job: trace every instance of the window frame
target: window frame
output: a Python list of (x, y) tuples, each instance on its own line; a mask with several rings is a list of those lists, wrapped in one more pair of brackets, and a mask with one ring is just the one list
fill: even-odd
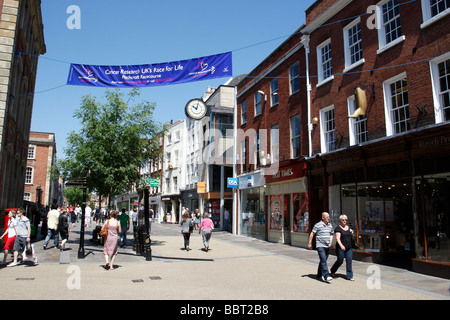
[(247, 123), (247, 100), (246, 100), (241, 103), (241, 124), (243, 124)]
[[(321, 148), (322, 153), (327, 153), (336, 150), (336, 146), (335, 141), (336, 143), (335, 134), (336, 130), (335, 121), (335, 108), (333, 104), (327, 107), (320, 110), (320, 124), (321, 128), (320, 132)], [(333, 111), (333, 120), (327, 119), (327, 115), (329, 111)], [(328, 124), (331, 120), (333, 125), (333, 129), (328, 131)], [(333, 137), (333, 140), (330, 144), (329, 137)], [(329, 147), (332, 146), (332, 148)]]
[[(438, 57), (434, 59), (430, 60), (430, 67), (432, 87), (433, 100), (435, 117), (435, 122), (436, 124), (450, 121), (450, 119), (446, 120), (444, 114), (444, 109), (441, 97), (442, 92), (441, 91), (439, 69), (439, 64), (450, 60), (450, 52), (447, 53)], [(450, 88), (450, 83), (449, 86)]]
[[(280, 146), (279, 139), (279, 125), (277, 124), (270, 128), (271, 134), (270, 132), (271, 138), (271, 143), (270, 147), (271, 163), (275, 163), (280, 161), (279, 156), (280, 156), (279, 147)], [(274, 144), (275, 140), (278, 143)]]
[(421, 29), (425, 28), (440, 20), (449, 14), (450, 14), (450, 7), (449, 7), (443, 11), (438, 13), (437, 15), (433, 16), (432, 13), (430, 0), (421, 0), (422, 14), (423, 18), (423, 22), (420, 26)]
[[(380, 54), (389, 49), (404, 41), (405, 41), (406, 37), (403, 33), (401, 21), (400, 17), (401, 17), (400, 10), (397, 18), (399, 21), (402, 34), (395, 39), (388, 42), (386, 40), (386, 32), (385, 23), (383, 17), (383, 6), (390, 1), (397, 1), (395, 0), (381, 0), (377, 5), (376, 15), (379, 22), (378, 35), (379, 49), (377, 50), (377, 54)], [(400, 2), (396, 5), (400, 8)], [(388, 20), (392, 22), (394, 19)]]
[[(317, 87), (318, 87), (334, 79), (332, 61), (332, 53), (331, 38), (329, 38), (317, 46), (316, 50), (317, 56), (317, 62), (318, 82)], [(323, 59), (322, 49), (323, 49), (328, 46), (330, 46), (329, 51), (329, 59), (325, 61)], [(330, 63), (330, 74), (324, 72), (324, 66), (326, 63)]]
[[(359, 17), (353, 21), (349, 24), (343, 28), (344, 50), (345, 67), (343, 71), (344, 73), (364, 63), (365, 61), (363, 56), (362, 37), (362, 29), (361, 18)], [(352, 57), (351, 49), (350, 42), (349, 37), (350, 39), (350, 32), (358, 23), (360, 26), (360, 31), (359, 29), (360, 39), (356, 42), (360, 44), (361, 48), (360, 53), (361, 51), (361, 59), (358, 60), (352, 63), (351, 59)]]
[[(36, 146), (34, 145), (30, 145), (28, 146), (27, 159), (31, 160), (35, 160), (36, 158)], [(30, 157), (30, 152), (31, 148), (33, 150), (32, 153), (32, 154)]]
[[(349, 138), (351, 146), (360, 144), (368, 141), (367, 118), (366, 116), (360, 116), (357, 118), (349, 118)], [(354, 95), (347, 98), (347, 102), (348, 106), (348, 114), (351, 115), (356, 111), (356, 101)], [(358, 126), (364, 124), (366, 130), (364, 131), (359, 130), (360, 126)], [(360, 141), (359, 136), (363, 135), (366, 137), (365, 141)]]
[[(262, 111), (262, 95), (260, 93), (256, 92), (255, 91), (254, 98), (254, 102), (255, 100), (254, 107), (254, 117), (261, 115)], [(259, 114), (258, 111), (258, 105), (259, 107)]]
[[(290, 95), (292, 95), (300, 91), (300, 71), (299, 62), (297, 61), (289, 67), (289, 77), (290, 91)], [(296, 74), (293, 74), (293, 70), (296, 71)]]
[[(407, 132), (411, 130), (411, 118), (410, 114), (409, 93), (408, 91), (408, 102), (407, 106), (408, 110), (409, 118), (405, 121), (407, 125), (407, 129), (404, 131), (396, 132), (396, 124), (394, 119), (393, 112), (399, 110), (400, 106), (396, 106), (395, 110), (392, 108), (394, 107), (392, 103), (393, 96), (392, 94), (391, 85), (400, 81), (404, 80), (405, 78), (408, 83), (406, 71), (401, 73), (383, 82), (384, 100), (385, 111), (386, 131), (386, 136), (393, 136), (401, 134)], [(405, 104), (401, 106), (405, 109)]]
[[(275, 77), (275, 78), (271, 80), (271, 86), (270, 84), (271, 90), (271, 95), (270, 93), (271, 101), (271, 107), (276, 105), (279, 104), (279, 88), (278, 77)], [(274, 88), (274, 84), (276, 83), (276, 88)], [(274, 101), (275, 100), (277, 101)]]
[[(31, 185), (33, 184), (34, 176), (34, 168), (32, 167), (26, 167), (25, 174), (25, 184), (27, 185)], [(27, 172), (30, 170), (30, 173)]]
[[(301, 121), (300, 114), (299, 114), (292, 116), (290, 119), (290, 147), (291, 159), (293, 159), (301, 157)], [(293, 122), (293, 120), (297, 119), (298, 117), (298, 135), (294, 135), (296, 132), (293, 131), (294, 127)], [(298, 153), (296, 156), (294, 153), (294, 141), (297, 140), (298, 139)]]

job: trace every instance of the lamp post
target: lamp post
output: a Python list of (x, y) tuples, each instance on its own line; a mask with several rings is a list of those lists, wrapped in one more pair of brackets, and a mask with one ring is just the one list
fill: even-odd
[(86, 173), (84, 178), (76, 178), (68, 179), (68, 182), (66, 183), (66, 187), (73, 187), (82, 188), (83, 192), (82, 207), (81, 223), (80, 236), (80, 240), (78, 254), (78, 259), (84, 259), (85, 257), (84, 243), (85, 223), (85, 213), (87, 197), (87, 178), (89, 175), (89, 170), (86, 170)]
[(152, 259), (151, 240), (149, 230), (149, 185), (144, 186), (144, 210), (145, 228), (143, 233), (144, 245), (144, 252), (146, 259), (146, 261), (151, 261)]
[(139, 208), (138, 220), (138, 224), (134, 232), (134, 243), (133, 248), (136, 252), (136, 254), (144, 254), (146, 258), (146, 261), (151, 261), (152, 257), (151, 242), (149, 230), (149, 185), (145, 185), (143, 188), (138, 191), (142, 196), (144, 200), (143, 205), (143, 210)]
[(81, 220), (80, 239), (80, 243), (78, 253), (78, 259), (84, 259), (85, 257), (84, 243), (85, 223), (85, 219), (86, 199), (87, 197), (86, 192), (87, 186), (85, 185), (81, 188), (83, 189), (82, 212)]

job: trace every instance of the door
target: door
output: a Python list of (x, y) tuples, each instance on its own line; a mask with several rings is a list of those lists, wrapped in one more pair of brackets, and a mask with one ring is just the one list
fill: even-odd
[(284, 195), (283, 198), (283, 243), (286, 244), (290, 244), (291, 242), (291, 229), (290, 208), (290, 195)]

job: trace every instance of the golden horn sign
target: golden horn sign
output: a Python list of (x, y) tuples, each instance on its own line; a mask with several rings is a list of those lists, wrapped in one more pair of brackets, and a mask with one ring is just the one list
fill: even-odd
[(358, 87), (354, 89), (355, 103), (355, 104), (357, 108), (353, 115), (352, 115), (347, 118), (356, 118), (360, 116), (364, 116), (366, 115), (367, 107), (367, 102), (366, 95), (365, 91)]

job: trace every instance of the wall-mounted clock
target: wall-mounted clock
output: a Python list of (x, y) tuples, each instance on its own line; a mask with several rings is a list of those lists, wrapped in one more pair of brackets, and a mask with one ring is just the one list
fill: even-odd
[(207, 111), (207, 107), (203, 100), (199, 99), (192, 99), (186, 104), (185, 111), (187, 117), (193, 120), (199, 120), (203, 118), (206, 115)]

